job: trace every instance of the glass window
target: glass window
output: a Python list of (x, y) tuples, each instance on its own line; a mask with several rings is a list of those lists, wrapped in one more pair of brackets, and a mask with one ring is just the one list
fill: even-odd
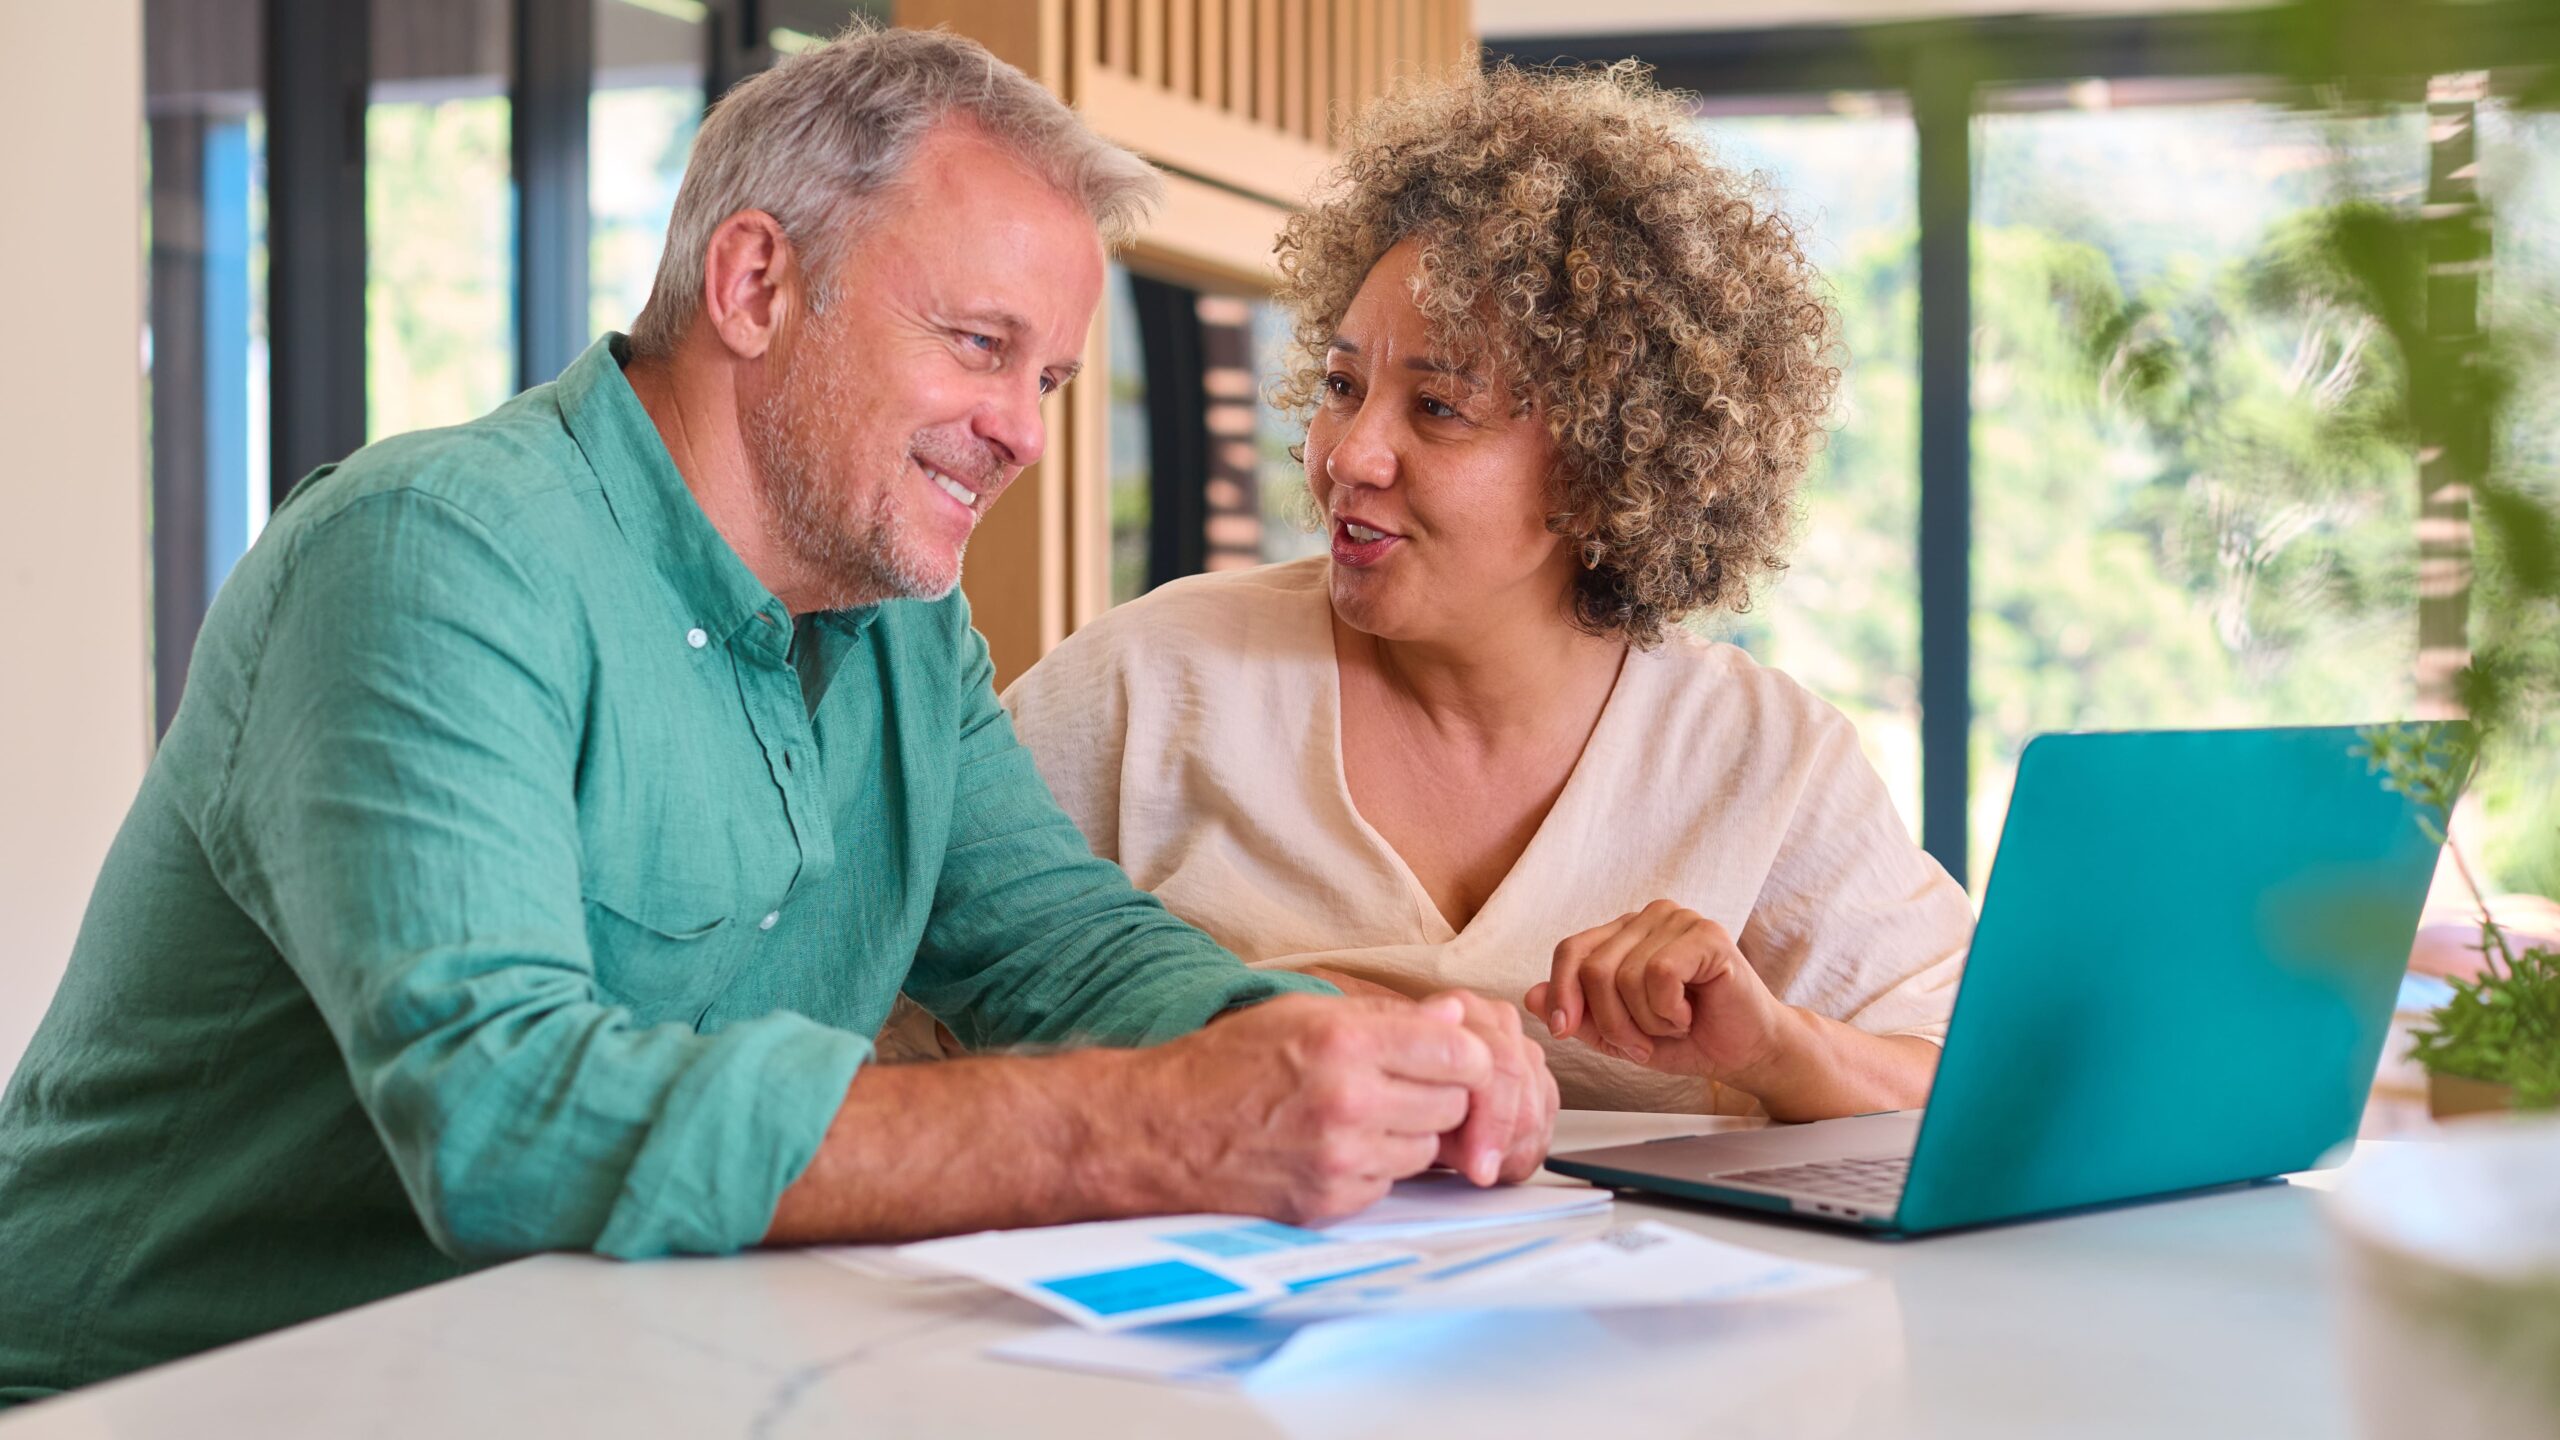
[(758, 15), (766, 22), (765, 45), (777, 56), (785, 56), (817, 47), (841, 31), (851, 18), (862, 17), (884, 25), (892, 22), (890, 0), (764, 0)]
[(628, 330), (648, 298), (689, 149), (705, 107), (706, 7), (698, 0), (599, 0), (595, 7), (595, 68), (589, 122), (590, 258), (590, 330)]
[(1804, 482), (1803, 534), (1787, 569), (1746, 614), (1700, 617), (1700, 626), (1786, 671), (1849, 717), (1915, 839), (1920, 825), (1917, 521), (1918, 455), (1916, 132), (1899, 97), (1844, 93), (1806, 102), (1783, 114), (1770, 102), (1724, 102), (1701, 111), (1700, 136), (1721, 162), (1762, 176), (1837, 297), (1843, 328), (1843, 373), (1831, 436)]
[(256, 0), (150, 0), (145, 23), (146, 117), (149, 177), (147, 354), (152, 477), (157, 705), (163, 726), (173, 713), (203, 609), (266, 520), (268, 508), (265, 187), (260, 8)]
[(494, 408), (516, 388), (513, 307), (515, 233), (509, 131), (510, 15), (508, 0), (372, 0), (373, 85), (366, 120), (368, 438), (467, 421)]
[(1262, 516), (1257, 445), (1258, 413), (1251, 301), (1238, 295), (1196, 294), (1192, 302), (1200, 336), (1202, 425), (1205, 430), (1201, 563), (1208, 572), (1249, 568), (1262, 564)]
[(1282, 375), (1289, 336), (1288, 314), (1266, 299), (1250, 302), (1256, 397), (1254, 449), (1260, 519), (1259, 553), (1264, 563), (1276, 563), (1328, 552), (1329, 539), (1314, 508), (1303, 463), (1290, 452), (1304, 439), (1306, 425), (1271, 404), (1271, 391)]
[(1116, 605), (1144, 593), (1148, 589), (1151, 521), (1153, 513), (1151, 447), (1146, 367), (1136, 305), (1128, 270), (1116, 264), (1110, 267), (1104, 303), (1108, 361), (1107, 439), (1109, 478), (1111, 603)]
[[(2560, 513), (2560, 112), (2518, 109), (2494, 98), (2479, 108), (2477, 139), (2481, 193), (2490, 210), (2493, 270), (2483, 304), (2493, 332), (2505, 342), (2500, 356), (2514, 367), (2515, 394), (2508, 406), (2496, 456), (2498, 482), (2539, 491), (2545, 513)], [(2482, 885), (2497, 891), (2560, 896), (2560, 716), (2546, 716), (2539, 730), (2513, 736), (2482, 772), (2477, 828), (2463, 835), (2466, 854), (2483, 868)], [(2474, 626), (2510, 581), (2506, 558), (2485, 543), (2475, 583), (2485, 594), (2475, 599)]]
[[(1154, 285), (1143, 298), (1116, 267), (1108, 300), (1110, 333), (1113, 604), (1125, 601), (1181, 571), (1238, 569), (1323, 551), (1325, 540), (1312, 524), (1301, 467), (1287, 453), (1303, 431), (1268, 404), (1268, 389), (1278, 366), (1279, 320), (1267, 300)], [(1195, 325), (1199, 411), (1158, 414), (1155, 407), (1182, 399), (1154, 386), (1181, 378), (1154, 373), (1144, 351), (1146, 305), (1176, 307), (1159, 322), (1172, 330)], [(1156, 489), (1155, 426), (1200, 426), (1198, 475), (1166, 476), (1167, 482), (1198, 486), (1197, 503)], [(1193, 341), (1175, 339), (1172, 354), (1190, 355)], [(1166, 527), (1197, 525), (1199, 534), (1171, 534)]]
[(2410, 713), (2415, 659), (2415, 475), (2408, 453), (2367, 424), (2391, 372), (2366, 325), (2324, 297), (2302, 258), (2319, 211), (2346, 198), (2345, 177), (2415, 201), (2425, 182), (2422, 117), (2338, 118), (2266, 104), (2231, 85), (2087, 83), (1987, 92), (1975, 128), (1971, 873), (1977, 886), (1994, 853), (2019, 750), (2037, 731), (2367, 721)]

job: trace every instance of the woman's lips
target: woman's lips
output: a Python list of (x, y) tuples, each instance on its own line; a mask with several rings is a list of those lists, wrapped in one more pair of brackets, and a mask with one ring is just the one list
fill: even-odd
[(1336, 563), (1355, 568), (1363, 568), (1376, 564), (1405, 538), (1399, 535), (1377, 531), (1365, 525), (1359, 528), (1369, 531), (1374, 538), (1364, 540), (1353, 538), (1353, 522), (1337, 518), (1332, 526), (1331, 541), (1331, 555)]

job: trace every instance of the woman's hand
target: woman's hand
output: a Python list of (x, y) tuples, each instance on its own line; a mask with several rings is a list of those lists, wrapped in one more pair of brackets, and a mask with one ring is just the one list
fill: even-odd
[(1558, 1034), (1655, 1069), (1713, 1080), (1756, 1097), (1774, 1120), (1795, 1121), (1924, 1106), (1940, 1052), (1931, 1040), (1909, 1035), (1874, 1035), (1776, 999), (1723, 926), (1667, 900), (1656, 900), (1645, 909), (1567, 938), (1556, 948), (1550, 980), (1532, 987), (1523, 1002)]
[[(1464, 990), (1451, 990), (1424, 999), (1458, 1004), (1461, 1023), (1486, 1044), (1494, 1065), (1484, 1084), (1472, 1090), (1466, 1124), (1444, 1135), (1437, 1163), (1465, 1175), (1478, 1186), (1525, 1181), (1542, 1166), (1550, 1143), (1560, 1095), (1540, 1047), (1526, 1035), (1516, 1006)], [(1329, 967), (1313, 966), (1303, 972), (1327, 980), (1352, 998), (1407, 999), (1399, 992)]]
[(1550, 980), (1531, 988), (1523, 1003), (1559, 1036), (1580, 1039), (1605, 1052), (1656, 1069), (1726, 1082), (1764, 1066), (1782, 1046), (1794, 1012), (1775, 998), (1722, 925), (1668, 900), (1658, 900), (1639, 911), (1567, 938), (1555, 949)]

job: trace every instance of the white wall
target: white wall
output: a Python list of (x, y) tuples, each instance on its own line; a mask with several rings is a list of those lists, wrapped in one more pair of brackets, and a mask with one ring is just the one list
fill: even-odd
[(0, 318), (0, 664), (0, 1076), (12, 1070), (56, 985), (105, 850), (143, 773), (150, 749), (148, 555), (141, 362), (143, 285), (141, 0), (0, 3), (0, 215), (0, 274), (9, 280)]

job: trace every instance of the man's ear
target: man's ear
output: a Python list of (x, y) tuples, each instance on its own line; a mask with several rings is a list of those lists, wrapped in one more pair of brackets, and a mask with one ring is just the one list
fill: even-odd
[(724, 344), (738, 359), (764, 358), (805, 300), (802, 273), (796, 250), (776, 220), (764, 211), (749, 209), (731, 214), (718, 225), (705, 249), (702, 315)]

